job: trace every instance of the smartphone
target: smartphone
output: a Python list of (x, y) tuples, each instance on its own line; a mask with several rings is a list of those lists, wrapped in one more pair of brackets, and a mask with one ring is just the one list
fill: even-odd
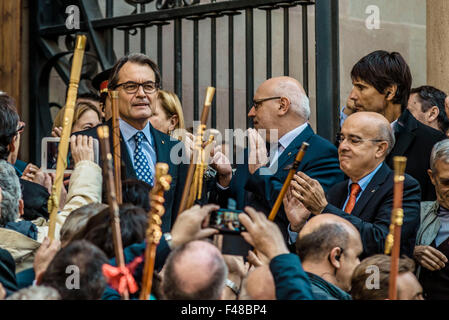
[[(60, 137), (44, 137), (42, 140), (41, 166), (44, 172), (52, 173), (56, 172), (57, 159), (58, 155)], [(74, 169), (75, 164), (71, 152), (70, 143), (67, 156), (67, 165), (66, 169), (63, 173), (72, 173)], [(93, 139), (94, 157), (94, 162), (99, 164), (99, 143), (97, 139)]]
[(243, 231), (246, 231), (245, 227), (241, 224), (237, 216), (244, 211), (239, 210), (223, 209), (219, 209), (211, 212), (209, 223), (209, 227), (213, 228), (218, 229), (220, 233), (225, 234), (239, 234)]

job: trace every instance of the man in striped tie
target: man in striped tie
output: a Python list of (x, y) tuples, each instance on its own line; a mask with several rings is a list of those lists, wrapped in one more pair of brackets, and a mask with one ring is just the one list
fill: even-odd
[[(338, 151), (341, 170), (350, 178), (335, 185), (325, 194), (319, 182), (300, 172), (295, 175), (290, 188), (291, 201), (300, 201), (303, 206), (285, 206), (292, 209), (288, 214), (291, 225), (289, 230), (298, 231), (298, 221), (304, 221), (303, 217), (311, 214), (332, 213), (342, 217), (351, 222), (360, 232), (364, 249), (362, 257), (384, 252), (384, 243), (389, 230), (391, 212), (393, 203), (393, 180), (394, 172), (383, 162), (394, 145), (394, 136), (388, 120), (380, 114), (372, 112), (360, 112), (349, 116), (344, 123), (338, 138), (340, 143)], [(401, 253), (412, 257), (415, 240), (420, 220), (420, 204), (421, 196), (419, 184), (415, 179), (406, 174), (404, 184), (403, 200), (404, 220), (401, 237)], [(297, 239), (292, 231), (290, 235), (291, 240)]]

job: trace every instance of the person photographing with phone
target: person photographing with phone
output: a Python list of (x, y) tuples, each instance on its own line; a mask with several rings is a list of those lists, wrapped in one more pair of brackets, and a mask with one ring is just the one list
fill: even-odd
[[(17, 265), (16, 272), (32, 267), (35, 252), (48, 234), (48, 220), (41, 217), (32, 221), (23, 221), (23, 202), (20, 184), (12, 166), (4, 160), (0, 160), (0, 185), (3, 197), (10, 200), (1, 202), (0, 231), (0, 242), (4, 248), (11, 252)], [(62, 188), (60, 208), (57, 217), (55, 238), (59, 239), (59, 230), (68, 215), (74, 210), (80, 207), (93, 202), (101, 202), (102, 171), (100, 167), (93, 162), (93, 141), (91, 137), (83, 136), (73, 137), (71, 139), (71, 147), (75, 164), (75, 168), (70, 180), (68, 193)], [(53, 180), (51, 175), (47, 175), (44, 185), (51, 191)]]

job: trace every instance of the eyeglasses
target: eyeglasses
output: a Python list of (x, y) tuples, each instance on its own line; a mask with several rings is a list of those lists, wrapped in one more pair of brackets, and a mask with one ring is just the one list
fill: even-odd
[(159, 87), (159, 85), (153, 81), (149, 81), (141, 83), (134, 82), (132, 81), (127, 81), (129, 82), (122, 83), (115, 86), (115, 88), (122, 86), (125, 91), (129, 94), (134, 94), (138, 91), (140, 86), (142, 86), (144, 92), (148, 94), (154, 93)]
[(19, 121), (19, 126), (17, 130), (16, 131), (16, 132), (21, 134), (21, 132), (22, 134), (26, 125), (25, 122), (21, 121)]
[(257, 111), (259, 107), (260, 107), (263, 102), (271, 100), (280, 99), (282, 98), (278, 96), (279, 97), (271, 97), (265, 98), (254, 100), (252, 102), (252, 107), (254, 107), (256, 111)]
[(386, 140), (378, 139), (365, 139), (350, 135), (349, 137), (345, 137), (343, 134), (339, 133), (338, 133), (336, 138), (337, 138), (338, 143), (340, 143), (340, 144), (347, 139), (347, 140), (350, 144), (355, 146), (360, 144), (366, 141), (377, 142), (381, 142)]

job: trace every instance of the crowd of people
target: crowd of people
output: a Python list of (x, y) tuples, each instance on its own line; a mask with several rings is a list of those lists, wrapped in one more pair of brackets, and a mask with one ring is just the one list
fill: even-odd
[[(170, 187), (164, 194), (164, 210), (161, 227), (163, 234), (157, 246), (150, 299), (185, 300), (378, 300), (388, 299), (391, 257), (384, 253), (393, 208), (394, 186), (393, 157), (407, 156), (402, 198), (403, 220), (400, 236), (400, 256), (397, 278), (397, 298), (405, 300), (437, 299), (449, 298), (449, 213), (449, 99), (444, 92), (431, 86), (413, 88), (410, 68), (399, 53), (378, 50), (363, 57), (351, 69), (352, 90), (340, 114), (340, 131), (333, 142), (316, 135), (309, 123), (310, 113), (309, 100), (300, 82), (290, 77), (277, 77), (266, 80), (257, 89), (248, 113), (255, 127), (247, 130), (247, 148), (241, 148), (243, 161), (233, 162), (232, 150), (240, 150), (228, 142), (214, 142), (207, 155), (208, 169), (203, 178), (203, 196), (191, 207), (179, 213), (190, 160), (195, 148), (195, 137), (187, 131), (181, 104), (176, 94), (161, 89), (161, 77), (158, 66), (144, 54), (130, 54), (119, 59), (112, 69), (102, 73), (92, 82), (99, 92), (79, 95), (71, 124), (70, 151), (75, 164), (73, 171), (62, 186), (54, 239), (49, 238), (49, 199), (54, 192), (55, 174), (17, 159), (25, 123), (20, 118), (13, 99), (6, 93), (0, 93), (0, 299), (105, 300), (121, 299), (124, 293), (113, 282), (107, 266), (117, 266), (114, 233), (101, 161), (94, 160), (94, 139), (98, 139), (97, 126), (106, 125), (113, 130), (111, 99), (104, 91), (118, 91), (122, 201), (119, 205), (120, 228), (125, 263), (136, 284), (136, 291), (128, 287), (131, 299), (138, 299), (143, 280), (151, 189), (155, 186), (156, 163), (166, 163), (171, 180)], [(208, 221), (219, 208), (241, 212), (236, 223), (243, 227), (240, 234), (222, 232)], [(290, 183), (273, 222), (267, 218), (275, 204), (300, 147), (305, 141), (309, 146)], [(50, 136), (60, 137), (65, 119), (63, 107), (56, 116)], [(174, 155), (188, 161), (174, 162)]]

